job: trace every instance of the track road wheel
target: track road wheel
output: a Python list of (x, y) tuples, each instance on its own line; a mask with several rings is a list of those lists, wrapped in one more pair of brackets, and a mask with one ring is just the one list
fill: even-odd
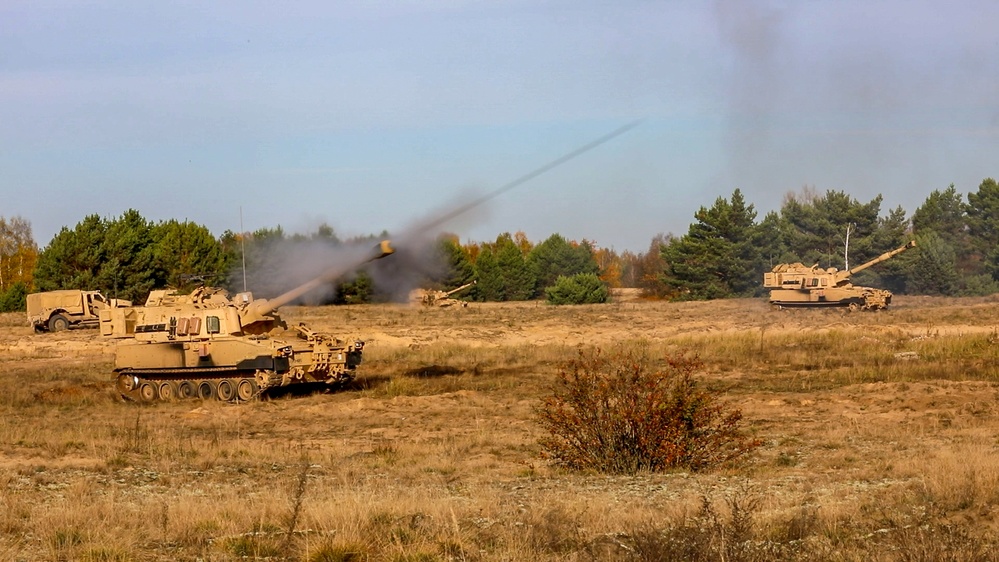
[(140, 399), (144, 402), (151, 402), (155, 400), (157, 395), (155, 387), (150, 382), (144, 382), (139, 385), (138, 391), (138, 395)]
[(197, 394), (200, 399), (205, 400), (210, 400), (214, 399), (217, 393), (215, 383), (211, 381), (202, 381), (198, 386), (198, 390)]
[(243, 401), (248, 401), (254, 397), (257, 392), (257, 385), (252, 379), (240, 379), (236, 386), (236, 395), (238, 400)]
[(66, 330), (69, 328), (69, 320), (64, 316), (60, 314), (56, 314), (50, 318), (48, 323), (49, 331), (54, 332)]
[(217, 389), (217, 396), (218, 400), (226, 402), (230, 401), (234, 398), (236, 390), (231, 380), (222, 380), (218, 382)]
[(197, 396), (197, 388), (193, 382), (189, 381), (183, 381), (178, 385), (177, 393), (178, 399), (188, 399), (193, 398)]
[(172, 401), (178, 398), (178, 392), (176, 384), (171, 381), (163, 381), (158, 384), (157, 391), (158, 396), (161, 401)]

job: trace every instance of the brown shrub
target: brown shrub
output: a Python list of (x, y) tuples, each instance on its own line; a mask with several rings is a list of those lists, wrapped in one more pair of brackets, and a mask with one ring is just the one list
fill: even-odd
[(759, 443), (744, 436), (740, 428), (741, 412), (716, 403), (715, 396), (697, 386), (692, 374), (701, 366), (699, 360), (679, 354), (665, 357), (660, 368), (653, 368), (647, 358), (621, 352), (607, 357), (598, 350), (580, 351), (578, 358), (566, 362), (560, 369), (550, 395), (544, 398), (538, 412), (539, 422), (551, 434), (540, 441), (544, 454), (556, 464), (572, 469), (589, 469), (614, 473), (634, 473), (638, 471), (661, 471), (672, 468), (698, 470), (734, 459), (754, 449)]

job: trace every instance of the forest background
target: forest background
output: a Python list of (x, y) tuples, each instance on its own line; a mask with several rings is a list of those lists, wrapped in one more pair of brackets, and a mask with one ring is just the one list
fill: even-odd
[[(917, 248), (852, 277), (856, 284), (881, 287), (899, 294), (960, 296), (999, 293), (999, 183), (987, 177), (973, 193), (959, 194), (953, 186), (932, 192), (910, 217), (901, 206), (882, 213), (882, 195), (863, 203), (842, 191), (819, 192), (810, 187), (786, 196), (780, 209), (758, 219), (754, 205), (746, 202), (740, 189), (697, 210), (686, 234), (655, 234), (646, 252), (615, 251), (588, 240), (568, 240), (557, 233), (535, 244), (521, 232), (500, 234), (495, 241), (462, 243), (454, 234), (443, 234), (418, 249), (410, 248), (408, 259), (376, 261), (333, 282), (315, 304), (360, 303), (403, 299), (405, 290), (421, 287), (447, 290), (476, 281), (461, 297), (478, 301), (504, 301), (552, 298), (552, 289), (569, 279), (597, 282), (605, 288), (638, 287), (647, 299), (692, 300), (763, 296), (762, 275), (776, 264), (799, 262), (843, 269), (861, 264), (914, 238)], [(187, 290), (201, 283), (219, 284), (237, 292), (247, 287), (264, 297), (274, 296), (328, 267), (338, 249), (374, 244), (392, 233), (341, 239), (328, 224), (308, 234), (287, 234), (280, 225), (247, 233), (226, 232), (217, 237), (201, 224), (171, 220), (153, 223), (131, 208), (115, 219), (88, 214), (73, 228), (63, 227), (42, 250), (32, 238), (30, 222), (21, 216), (0, 217), (0, 311), (23, 310), (26, 293), (67, 288), (101, 290), (105, 295), (143, 302), (151, 289), (170, 287)]]

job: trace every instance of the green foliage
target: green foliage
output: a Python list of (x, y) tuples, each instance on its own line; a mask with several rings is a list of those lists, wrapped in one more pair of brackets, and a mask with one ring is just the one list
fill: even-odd
[(697, 385), (692, 375), (701, 366), (699, 361), (679, 355), (666, 357), (661, 368), (655, 370), (647, 359), (621, 354), (605, 357), (598, 351), (580, 351), (579, 357), (562, 366), (549, 396), (544, 399), (538, 411), (539, 422), (548, 434), (540, 443), (546, 456), (556, 464), (571, 469), (590, 469), (603, 472), (631, 474), (640, 471), (661, 471), (673, 468), (700, 470), (732, 460), (753, 450), (759, 443), (744, 436), (740, 429), (741, 413), (718, 404), (714, 396)]
[(911, 266), (906, 289), (916, 294), (954, 296), (958, 294), (960, 286), (960, 276), (956, 267), (956, 254), (953, 247), (942, 237), (932, 230), (930, 230), (924, 235), (917, 238), (917, 247), (911, 254), (910, 258)]
[(154, 259), (158, 268), (162, 269), (161, 279), (169, 286), (187, 290), (201, 283), (191, 276), (201, 277), (206, 283), (216, 285), (225, 281), (227, 262), (223, 248), (206, 227), (189, 221), (181, 222), (172, 219), (154, 226), (152, 235)]
[(13, 312), (26, 310), (26, 295), (29, 293), (28, 288), (24, 283), (19, 281), (11, 286), (7, 289), (0, 292), (0, 312)]
[(495, 244), (484, 246), (475, 265), (478, 282), (475, 293), (477, 300), (492, 301), (515, 301), (531, 299), (534, 294), (536, 277), (528, 265), (520, 248), (508, 232), (498, 236)]
[(606, 284), (596, 275), (592, 273), (581, 273), (575, 275), (558, 277), (553, 286), (547, 287), (545, 291), (547, 302), (554, 305), (589, 304), (607, 302), (610, 292)]
[(757, 226), (756, 238), (761, 260), (764, 264), (764, 270), (768, 271), (778, 264), (787, 262), (788, 252), (788, 246), (783, 222), (780, 214), (771, 210)]
[(535, 273), (538, 292), (535, 296), (539, 296), (550, 287), (556, 284), (556, 280), (560, 277), (567, 277), (579, 274), (599, 274), (599, 269), (594, 259), (594, 251), (592, 245), (587, 241), (577, 244), (570, 243), (565, 238), (558, 234), (553, 234), (547, 239), (533, 248), (527, 255), (527, 265)]
[(929, 231), (933, 231), (953, 246), (956, 240), (966, 237), (965, 207), (962, 196), (956, 192), (956, 187), (952, 183), (945, 191), (933, 190), (922, 205), (914, 211), (911, 222), (915, 234), (923, 234)]
[(334, 304), (361, 304), (371, 302), (374, 289), (374, 284), (370, 274), (362, 270), (357, 273), (351, 280), (342, 280), (336, 284), (335, 289)]
[(105, 237), (100, 243), (104, 259), (98, 272), (97, 285), (111, 294), (134, 301), (143, 301), (151, 289), (162, 283), (161, 279), (162, 271), (154, 264), (153, 225), (135, 210), (129, 209), (119, 218), (106, 223)]
[(38, 256), (35, 274), (35, 285), (38, 290), (45, 291), (67, 288), (90, 289), (94, 288), (107, 289), (96, 284), (105, 258), (103, 247), (107, 229), (107, 223), (97, 215), (88, 215), (72, 230), (64, 226)]
[(475, 263), (476, 275), (478, 282), (473, 291), (475, 299), (481, 301), (496, 301), (503, 300), (503, 280), (499, 270), (499, 266), (493, 251), (489, 246), (483, 247)]
[(536, 284), (536, 276), (528, 265), (520, 248), (508, 234), (498, 237), (496, 244), (496, 251), (497, 263), (503, 283), (503, 300), (510, 301), (518, 301), (527, 300), (533, 297)]
[(756, 214), (752, 205), (746, 205), (740, 190), (735, 189), (730, 201), (719, 197), (711, 208), (701, 208), (695, 215), (697, 222), (690, 225), (689, 233), (662, 249), (662, 257), (666, 264), (665, 282), (680, 299), (709, 299), (751, 295), (758, 289), (761, 270), (760, 252), (757, 246), (757, 228), (754, 221)]
[(992, 178), (986, 178), (980, 185), (977, 192), (969, 193), (966, 214), (967, 226), (975, 248), (983, 255), (988, 253), (999, 244), (999, 184)]
[(432, 280), (443, 290), (450, 290), (466, 284), (475, 279), (475, 269), (465, 249), (460, 245), (455, 237), (442, 237), (438, 240), (436, 249), (444, 269), (442, 273)]
[(960, 296), (985, 296), (999, 293), (999, 282), (991, 274), (970, 275), (963, 279), (963, 286), (960, 292)]
[(167, 221), (154, 225), (134, 210), (128, 210), (118, 218), (107, 220), (95, 215), (86, 216), (73, 230), (63, 227), (39, 256), (35, 272), (36, 286), (43, 291), (65, 289), (102, 290), (103, 294), (143, 302), (151, 289), (169, 285), (184, 289), (192, 286), (192, 281), (185, 281), (184, 275), (201, 275), (211, 281), (223, 278), (227, 268), (226, 253), (205, 227), (189, 222)]
[[(250, 276), (255, 272), (272, 270), (274, 267), (266, 261), (278, 255), (283, 255), (287, 252), (277, 250), (285, 241), (285, 233), (280, 225), (274, 228), (261, 228), (251, 233), (247, 233), (236, 239), (237, 244), (235, 259), (241, 270), (245, 261), (245, 267)], [(264, 284), (257, 279), (250, 278), (248, 289), (260, 291)], [(241, 287), (241, 278), (239, 284), (232, 283)]]
[[(891, 239), (893, 235), (900, 235), (897, 214), (892, 214), (890, 220), (882, 221), (879, 217), (882, 198), (880, 194), (865, 205), (841, 191), (829, 190), (822, 197), (807, 191), (801, 196), (791, 196), (781, 208), (781, 227), (790, 253), (781, 262), (800, 261), (807, 264), (816, 263), (823, 267), (843, 267), (848, 226), (850, 230), (850, 264), (860, 264), (904, 243), (904, 239)], [(878, 232), (881, 227), (891, 228), (891, 233)], [(901, 219), (904, 227), (904, 210)]]

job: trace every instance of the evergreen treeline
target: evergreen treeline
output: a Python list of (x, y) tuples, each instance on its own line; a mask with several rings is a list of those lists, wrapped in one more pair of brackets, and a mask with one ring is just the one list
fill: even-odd
[[(449, 290), (474, 280), (476, 284), (461, 296), (480, 301), (503, 301), (545, 298), (554, 303), (606, 301), (609, 287), (639, 287), (647, 297), (680, 300), (763, 296), (762, 275), (776, 264), (799, 262), (841, 268), (858, 265), (916, 238), (917, 248), (854, 276), (855, 283), (886, 288), (897, 293), (940, 295), (981, 295), (999, 292), (999, 184), (989, 177), (965, 199), (953, 186), (932, 192), (909, 219), (901, 207), (882, 212), (880, 195), (864, 203), (839, 190), (820, 193), (810, 189), (787, 195), (780, 209), (760, 218), (738, 189), (697, 211), (686, 235), (655, 235), (645, 253), (615, 252), (584, 240), (576, 243), (556, 233), (535, 245), (522, 233), (499, 235), (495, 241), (461, 244), (456, 236), (445, 235), (411, 256), (374, 262), (331, 283), (319, 302), (356, 303), (405, 298), (400, 289), (419, 287)], [(241, 235), (228, 231), (217, 239), (202, 225), (174, 220), (152, 223), (132, 209), (111, 220), (90, 214), (73, 228), (64, 227), (40, 252), (33, 241), (29, 222), (20, 217), (0, 218), (0, 311), (23, 309), (26, 292), (64, 288), (99, 289), (109, 295), (142, 302), (151, 289), (169, 286), (187, 290), (199, 283), (220, 284), (238, 292), (244, 288), (242, 263), (246, 263), (246, 286), (261, 296), (273, 296), (326, 270), (337, 258), (338, 252), (371, 245), (389, 233), (342, 241), (327, 224), (310, 234), (287, 235), (280, 226)]]
[(787, 196), (779, 212), (770, 212), (758, 222), (753, 204), (747, 204), (738, 188), (729, 199), (719, 197), (710, 208), (703, 207), (695, 213), (696, 221), (682, 237), (654, 241), (650, 254), (658, 250), (658, 262), (648, 255), (645, 259), (654, 271), (662, 271), (662, 275), (645, 275), (638, 281), (648, 292), (674, 299), (703, 299), (763, 295), (762, 274), (777, 264), (799, 262), (843, 269), (861, 264), (916, 238), (917, 248), (853, 276), (854, 283), (885, 288), (897, 293), (958, 296), (991, 294), (999, 291), (999, 185), (989, 177), (965, 201), (953, 186), (932, 192), (909, 220), (901, 206), (882, 214), (880, 194), (869, 202), (863, 203), (838, 190), (820, 194), (808, 189)]

